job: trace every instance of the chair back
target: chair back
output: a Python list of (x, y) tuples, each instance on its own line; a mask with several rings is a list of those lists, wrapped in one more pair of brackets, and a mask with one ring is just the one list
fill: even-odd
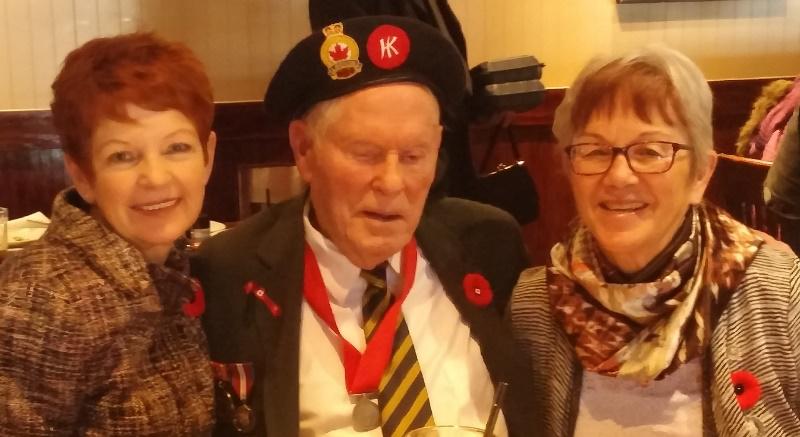
[(771, 162), (725, 154), (718, 154), (718, 163), (707, 192), (707, 198), (728, 212), (736, 219), (750, 227), (767, 233), (779, 240), (787, 242), (798, 253), (797, 243), (800, 239), (800, 222), (784, 218), (776, 214), (766, 207), (763, 198), (763, 184), (771, 165)]

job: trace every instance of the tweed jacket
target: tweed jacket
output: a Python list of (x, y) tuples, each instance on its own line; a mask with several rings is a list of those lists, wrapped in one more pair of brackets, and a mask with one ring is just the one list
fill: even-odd
[[(704, 436), (755, 436), (758, 428), (763, 428), (763, 436), (800, 436), (800, 269), (797, 258), (766, 245), (762, 245), (713, 329), (710, 351), (704, 358), (703, 418)], [(543, 418), (545, 437), (568, 437), (573, 435), (578, 409), (583, 371), (563, 330), (551, 314), (544, 267), (524, 271), (512, 297), (510, 311), (514, 332), (520, 347), (529, 358), (533, 369), (532, 379), (536, 387), (535, 413)], [(738, 405), (731, 380), (731, 373), (740, 370), (748, 370), (761, 382), (762, 394), (757, 403), (744, 413)]]
[[(252, 362), (256, 371), (251, 404), (256, 413), (258, 423), (254, 435), (276, 437), (295, 437), (299, 435), (299, 360), (303, 273), (304, 234), (302, 214), (305, 198), (298, 197), (261, 212), (235, 228), (206, 241), (192, 267), (204, 285), (207, 299), (207, 310), (203, 317), (212, 360), (223, 362)], [(504, 410), (511, 436), (534, 436), (526, 403), (529, 396), (524, 360), (516, 359), (510, 333), (500, 314), (507, 302), (518, 274), (527, 265), (518, 225), (509, 215), (495, 208), (469, 201), (445, 198), (430, 203), (426, 208), (416, 233), (418, 245), (436, 272), (448, 296), (470, 327), (471, 334), (478, 342), (493, 382), (508, 381), (510, 385)], [(495, 293), (493, 305), (481, 308), (469, 302), (462, 286), (464, 275), (470, 272), (479, 272), (488, 279)], [(256, 298), (243, 292), (243, 286), (248, 280), (257, 282), (282, 311), (275, 315)], [(237, 435), (232, 427), (220, 423), (214, 435)]]
[[(183, 301), (193, 297), (186, 275), (169, 267), (146, 264), (140, 252), (83, 210), (87, 208), (74, 190), (60, 193), (54, 203), (51, 225), (41, 239), (4, 263), (0, 269), (0, 436), (200, 436), (210, 434), (213, 424), (213, 382), (200, 320), (186, 316), (181, 309)], [(174, 254), (167, 264), (188, 271), (186, 259)]]

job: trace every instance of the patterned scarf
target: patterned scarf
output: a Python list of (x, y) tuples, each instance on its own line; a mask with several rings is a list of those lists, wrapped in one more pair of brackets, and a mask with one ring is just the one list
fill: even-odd
[(585, 370), (611, 376), (630, 378), (643, 383), (662, 378), (693, 358), (700, 356), (710, 342), (713, 326), (763, 241), (745, 226), (709, 203), (691, 208), (691, 232), (689, 238), (679, 246), (664, 269), (652, 282), (625, 284), (607, 283), (604, 279), (594, 240), (586, 227), (579, 224), (564, 243), (558, 244), (551, 251), (552, 266), (548, 270), (548, 287), (555, 318), (565, 329)]

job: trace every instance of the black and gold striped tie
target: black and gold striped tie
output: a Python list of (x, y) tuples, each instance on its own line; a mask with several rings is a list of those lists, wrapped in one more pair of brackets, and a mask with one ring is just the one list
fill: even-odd
[[(384, 437), (402, 437), (409, 431), (417, 428), (434, 424), (427, 392), (407, 326), (401, 314), (398, 320), (399, 324), (394, 339), (392, 359), (384, 372), (379, 389), (379, 405), (381, 416), (381, 426)], [(370, 271), (362, 271), (362, 277), (368, 282), (363, 301), (363, 310), (364, 330), (367, 341), (371, 338), (378, 323), (393, 301), (393, 296), (388, 292), (385, 277), (385, 263)]]

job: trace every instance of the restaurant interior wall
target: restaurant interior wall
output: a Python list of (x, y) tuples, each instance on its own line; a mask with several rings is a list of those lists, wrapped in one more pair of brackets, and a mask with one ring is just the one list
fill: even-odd
[[(469, 49), (469, 62), (473, 65), (488, 59), (531, 53), (547, 64), (544, 76), (545, 85), (552, 88), (568, 85), (588, 58), (597, 53), (607, 53), (651, 42), (662, 42), (683, 51), (698, 63), (710, 79), (791, 76), (800, 74), (800, 0), (734, 0), (652, 3), (618, 5), (612, 0), (449, 0), (463, 25)], [(67, 52), (93, 37), (137, 30), (154, 30), (168, 37), (187, 42), (205, 62), (219, 101), (257, 100), (262, 97), (266, 82), (287, 50), (307, 31), (307, 0), (0, 0), (0, 109), (47, 108), (51, 97), (49, 86)]]

